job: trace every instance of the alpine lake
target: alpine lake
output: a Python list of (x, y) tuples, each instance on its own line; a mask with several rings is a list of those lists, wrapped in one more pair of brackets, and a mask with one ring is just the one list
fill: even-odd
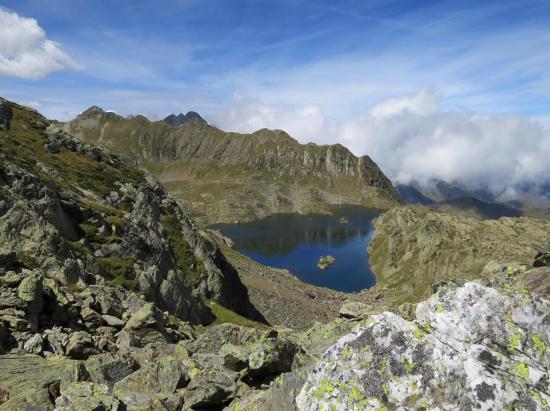
[[(235, 242), (233, 248), (250, 258), (264, 265), (286, 269), (303, 281), (307, 283), (344, 292), (356, 292), (373, 286), (376, 280), (368, 261), (368, 246), (373, 234), (372, 220), (380, 214), (379, 210), (355, 206), (337, 206), (332, 209), (332, 215), (276, 214), (256, 221), (233, 224), (218, 224), (213, 226)], [(322, 271), (318, 266), (319, 258), (330, 255), (335, 258), (335, 262)]]

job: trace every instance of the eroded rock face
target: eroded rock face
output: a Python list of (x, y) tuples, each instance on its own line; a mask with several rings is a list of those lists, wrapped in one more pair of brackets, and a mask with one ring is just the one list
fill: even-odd
[(513, 408), (526, 409), (545, 409), (550, 402), (550, 354), (546, 349), (550, 336), (550, 302), (537, 296), (529, 295), (506, 295), (496, 290), (471, 282), (459, 288), (443, 288), (416, 308), (416, 321), (407, 321), (390, 312), (370, 317), (370, 325), (356, 329), (326, 351), (321, 362), (308, 374), (306, 382), (296, 399), (297, 408), (301, 410), (318, 410), (341, 409), (353, 410), (374, 409), (474, 409), (489, 410)]

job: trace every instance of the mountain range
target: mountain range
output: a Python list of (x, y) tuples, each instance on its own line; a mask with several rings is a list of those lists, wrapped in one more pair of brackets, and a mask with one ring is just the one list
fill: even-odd
[(315, 144), (300, 144), (283, 131), (263, 129), (251, 134), (225, 132), (202, 122), (189, 122), (177, 128), (162, 122), (151, 122), (141, 115), (127, 119), (93, 106), (66, 124), (63, 129), (87, 142), (101, 144), (137, 162), (152, 172), (191, 214), (210, 223), (242, 221), (263, 217), (276, 212), (327, 213), (331, 204), (357, 204), (384, 209), (400, 203), (401, 199), (391, 182), (368, 156), (357, 157), (341, 145), (319, 146)]

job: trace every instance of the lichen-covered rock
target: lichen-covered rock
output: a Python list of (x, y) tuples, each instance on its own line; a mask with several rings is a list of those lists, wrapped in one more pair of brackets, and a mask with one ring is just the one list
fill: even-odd
[(188, 382), (187, 371), (185, 364), (177, 360), (171, 356), (165, 356), (144, 366), (114, 384), (113, 388), (113, 392), (116, 397), (121, 399), (125, 404), (133, 409), (136, 405), (145, 404), (161, 395), (176, 395), (177, 390), (186, 386)]
[(97, 351), (93, 344), (92, 336), (88, 333), (84, 331), (78, 331), (71, 334), (69, 338), (66, 346), (65, 353), (68, 357), (76, 359), (85, 359), (94, 354), (98, 352)]
[(91, 381), (97, 384), (102, 384), (111, 388), (114, 384), (136, 371), (139, 367), (135, 360), (127, 356), (117, 355), (108, 353), (90, 357), (83, 363), (88, 376)]
[(248, 343), (243, 346), (238, 346), (231, 344), (224, 345), (220, 351), (220, 355), (224, 356), (224, 363), (227, 368), (237, 371), (246, 369), (247, 374), (252, 377), (277, 374), (290, 371), (293, 364), (294, 358), (301, 349), (296, 344), (287, 339), (269, 338), (253, 343)]
[(23, 347), (27, 353), (34, 354), (38, 354), (42, 353), (43, 349), (43, 341), (44, 343), (42, 336), (39, 334), (35, 334), (25, 342)]
[(231, 371), (220, 366), (213, 366), (196, 372), (191, 374), (192, 378), (186, 390), (184, 399), (186, 407), (197, 408), (202, 408), (216, 406), (220, 407), (235, 398), (237, 390), (237, 381), (239, 374)]
[(160, 319), (162, 318), (162, 312), (155, 307), (153, 303), (147, 303), (139, 310), (134, 313), (130, 318), (126, 324), (125, 329), (130, 330), (136, 330), (141, 328), (154, 327), (161, 325)]
[(416, 321), (407, 321), (396, 315), (388, 312), (370, 317), (370, 325), (358, 328), (341, 339), (325, 352), (322, 360), (307, 376), (306, 382), (296, 399), (298, 409), (304, 410), (425, 409), (479, 409), (483, 410), (508, 409), (546, 409), (550, 403), (550, 354), (546, 348), (550, 339), (550, 302), (537, 296), (512, 294), (508, 295), (476, 283), (467, 283), (459, 288), (443, 287), (434, 296), (417, 306)]
[(95, 410), (116, 411), (120, 409), (120, 401), (109, 394), (109, 390), (107, 386), (85, 381), (83, 382), (76, 382), (61, 387), (61, 395), (55, 401), (56, 411), (91, 410)]
[(36, 355), (23, 355), (7, 354), (0, 357), (0, 409), (5, 410), (34, 409), (46, 410), (52, 407), (52, 397), (59, 394), (58, 390), (59, 384), (64, 385), (76, 380), (73, 371), (75, 361), (65, 358), (59, 358), (45, 359)]
[(189, 349), (194, 352), (217, 353), (222, 347), (226, 343), (237, 345), (243, 345), (250, 342), (254, 342), (262, 338), (271, 337), (275, 336), (273, 331), (262, 332), (254, 328), (240, 326), (233, 324), (227, 323), (209, 327), (207, 331), (201, 335), (189, 345)]

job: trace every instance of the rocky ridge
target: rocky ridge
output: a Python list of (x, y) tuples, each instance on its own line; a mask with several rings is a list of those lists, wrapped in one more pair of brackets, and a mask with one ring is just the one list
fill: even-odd
[(177, 115), (171, 114), (162, 120), (166, 123), (176, 127), (180, 127), (186, 124), (193, 122), (206, 125), (207, 123), (199, 114), (193, 111), (190, 111), (185, 114), (181, 113)]
[(127, 119), (94, 107), (87, 110), (65, 125), (66, 130), (86, 141), (103, 144), (134, 159), (154, 173), (190, 212), (204, 218), (208, 223), (243, 221), (263, 217), (276, 212), (327, 213), (331, 204), (360, 204), (384, 209), (402, 201), (389, 180), (368, 156), (357, 158), (342, 145), (320, 146), (313, 144), (302, 145), (282, 131), (263, 129), (251, 134), (226, 133), (214, 127), (193, 122), (176, 129), (163, 122), (150, 122), (142, 116)]

